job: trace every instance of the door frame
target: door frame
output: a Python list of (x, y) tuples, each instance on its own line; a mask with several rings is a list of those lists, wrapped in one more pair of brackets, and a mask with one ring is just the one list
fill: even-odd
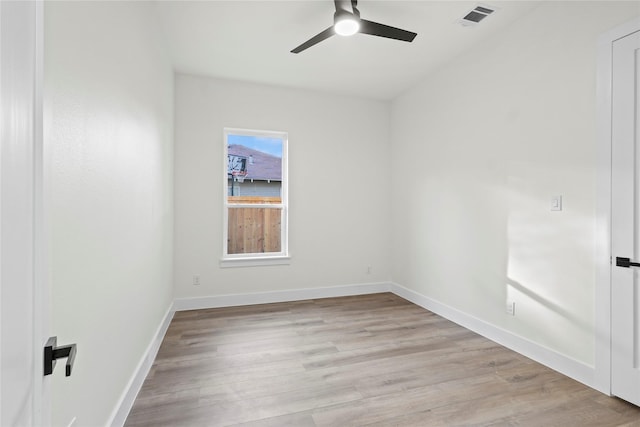
[(35, 27), (34, 114), (34, 265), (34, 336), (36, 353), (34, 370), (37, 374), (34, 379), (34, 425), (51, 426), (51, 377), (44, 377), (44, 347), (51, 334), (51, 242), (51, 148), (44, 139), (44, 84), (44, 0), (35, 0), (35, 14), (34, 21)]
[[(43, 100), (44, 66), (44, 0), (35, 0), (31, 2), (33, 8), (27, 19), (23, 20), (25, 32), (14, 36), (22, 37), (29, 32), (29, 46), (32, 50), (32, 72), (23, 76), (14, 72), (11, 78), (22, 79), (22, 83), (31, 87), (33, 95), (25, 104), (30, 104), (31, 121), (29, 125), (32, 129), (31, 146), (32, 155), (25, 166), (33, 170), (31, 191), (33, 195), (33, 237), (31, 245), (33, 253), (31, 287), (32, 285), (33, 334), (33, 358), (30, 411), (30, 418), (34, 425), (49, 426), (51, 421), (50, 379), (43, 376), (43, 349), (49, 335), (50, 321), (50, 254), (50, 185), (50, 150), (45, 143), (43, 132), (44, 121)], [(14, 64), (1, 64), (0, 72), (12, 71)], [(20, 188), (22, 184), (18, 183), (15, 187)], [(2, 283), (3, 288), (10, 285)], [(11, 106), (3, 104), (3, 108)], [(5, 182), (5, 186), (10, 184)]]
[(597, 101), (596, 186), (596, 239), (595, 258), (596, 262), (595, 293), (595, 361), (593, 387), (607, 395), (611, 395), (611, 291), (611, 277), (612, 261), (611, 244), (612, 226), (611, 217), (612, 203), (611, 196), (612, 174), (612, 74), (613, 42), (640, 30), (640, 18), (636, 18), (601, 35), (598, 40), (596, 97)]

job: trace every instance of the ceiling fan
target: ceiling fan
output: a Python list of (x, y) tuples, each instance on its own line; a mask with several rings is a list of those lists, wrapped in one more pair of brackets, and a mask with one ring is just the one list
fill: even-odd
[(366, 20), (360, 18), (360, 13), (357, 7), (357, 0), (334, 0), (336, 11), (334, 15), (334, 24), (320, 33), (293, 49), (291, 52), (297, 54), (322, 41), (336, 34), (344, 36), (347, 36), (359, 33), (399, 40), (408, 42), (412, 42), (417, 33)]

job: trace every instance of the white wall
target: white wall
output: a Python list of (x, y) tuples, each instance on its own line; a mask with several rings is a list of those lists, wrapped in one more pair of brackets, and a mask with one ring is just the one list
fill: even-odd
[[(638, 2), (544, 2), (493, 40), (467, 54), (425, 79), (422, 84), (394, 101), (392, 108), (392, 171), (415, 163), (417, 171), (407, 180), (394, 173), (392, 194), (393, 280), (403, 286), (588, 365), (594, 365), (594, 323), (596, 131), (596, 42), (599, 34), (640, 14)], [(550, 200), (553, 195), (563, 195), (563, 212), (550, 212)], [(508, 298), (516, 302), (516, 317), (506, 315), (505, 304)]]
[[(175, 296), (179, 298), (251, 293), (387, 281), (390, 277), (390, 262), (388, 258), (390, 211), (388, 201), (390, 192), (389, 149), (389, 105), (381, 102), (208, 78), (176, 75), (175, 197)], [(218, 264), (222, 254), (222, 180), (226, 179), (222, 169), (223, 127), (284, 131), (289, 132), (289, 188), (290, 208), (289, 225), (291, 264), (286, 266), (222, 268)], [(192, 276), (201, 275), (201, 286), (192, 286)], [(368, 266), (372, 267), (371, 275), (365, 272)]]
[(172, 201), (173, 73), (147, 2), (45, 2), (45, 138), (52, 150), (52, 257), (53, 331), (58, 337), (59, 344), (78, 343), (78, 353), (72, 377), (65, 378), (63, 366), (56, 368), (53, 384), (53, 423), (65, 427), (76, 416), (76, 426), (106, 425), (136, 367), (153, 337), (172, 300)]

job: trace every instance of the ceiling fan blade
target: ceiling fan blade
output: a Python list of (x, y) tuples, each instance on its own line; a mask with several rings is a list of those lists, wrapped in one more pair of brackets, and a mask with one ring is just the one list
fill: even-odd
[(399, 40), (408, 42), (412, 42), (415, 37), (416, 37), (417, 33), (378, 23), (361, 19), (360, 22), (360, 28), (359, 33), (377, 36)]
[(314, 45), (334, 35), (335, 34), (333, 26), (331, 26), (302, 44), (290, 51), (297, 54), (297, 53), (301, 52)]

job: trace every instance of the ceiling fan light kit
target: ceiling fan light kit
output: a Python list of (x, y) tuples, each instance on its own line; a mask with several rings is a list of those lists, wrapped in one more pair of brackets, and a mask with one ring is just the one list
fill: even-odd
[(290, 51), (297, 54), (322, 41), (336, 34), (344, 36), (349, 36), (358, 33), (393, 39), (408, 42), (412, 42), (417, 33), (366, 20), (360, 18), (360, 13), (357, 7), (357, 0), (334, 0), (336, 11), (334, 15), (334, 25), (330, 27)]
[(355, 34), (359, 31), (360, 27), (359, 20), (352, 16), (343, 15), (342, 17), (336, 17), (334, 25), (334, 29), (336, 33), (341, 36), (350, 36)]

